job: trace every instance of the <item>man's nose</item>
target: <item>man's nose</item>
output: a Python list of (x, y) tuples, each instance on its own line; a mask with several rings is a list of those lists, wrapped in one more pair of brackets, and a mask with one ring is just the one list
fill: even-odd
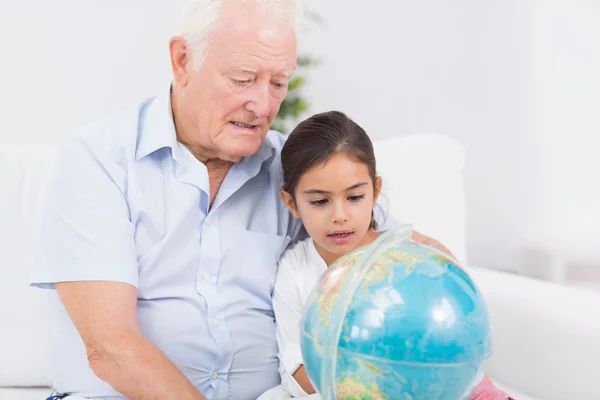
[(253, 89), (250, 98), (246, 105), (246, 109), (251, 112), (254, 113), (257, 118), (265, 118), (269, 116), (271, 108), (271, 104), (272, 100), (270, 96), (269, 89), (268, 85), (264, 84), (256, 84)]

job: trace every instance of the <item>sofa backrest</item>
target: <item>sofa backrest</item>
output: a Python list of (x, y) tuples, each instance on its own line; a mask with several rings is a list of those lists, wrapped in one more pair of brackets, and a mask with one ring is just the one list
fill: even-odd
[[(49, 344), (48, 333), (53, 327), (47, 309), (48, 293), (44, 290), (32, 288), (28, 286), (35, 227), (38, 209), (44, 189), (52, 152), (47, 149), (38, 149), (15, 145), (0, 145), (0, 185), (2, 192), (0, 199), (0, 241), (2, 248), (0, 266), (0, 319), (0, 386), (44, 386), (49, 384), (46, 371), (49, 367), (47, 353)], [(375, 141), (378, 169), (384, 180), (383, 194), (391, 215), (402, 221), (413, 223), (416, 229), (439, 239), (450, 248), (460, 261), (466, 262), (464, 197), (462, 171), (464, 160), (464, 150), (458, 143), (439, 135), (416, 135)]]
[(439, 240), (447, 247), (463, 265), (467, 265), (465, 194), (463, 169), (465, 161), (465, 151), (463, 146), (450, 138), (436, 134), (415, 135), (395, 137), (374, 141), (378, 171), (383, 180), (382, 195), (389, 208), (389, 213), (401, 221), (413, 224), (414, 229)]
[(48, 384), (47, 373), (47, 351), (49, 344), (47, 332), (51, 327), (52, 322), (45, 307), (48, 293), (28, 286), (32, 257), (33, 239), (38, 207), (48, 171), (50, 154), (42, 149), (25, 148), (17, 145), (0, 145), (0, 185), (2, 192), (0, 199), (0, 243), (2, 247), (0, 254), (0, 325), (0, 386), (42, 386)]

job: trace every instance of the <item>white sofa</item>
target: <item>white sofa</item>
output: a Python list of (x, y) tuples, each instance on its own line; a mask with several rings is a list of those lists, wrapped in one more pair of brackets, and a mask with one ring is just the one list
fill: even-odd
[[(397, 218), (414, 223), (416, 229), (438, 238), (452, 250), (473, 277), (486, 297), (493, 327), (494, 353), (487, 366), (487, 373), (498, 384), (519, 400), (587, 400), (600, 399), (600, 385), (593, 385), (600, 372), (600, 296), (595, 294), (513, 275), (470, 266), (466, 256), (465, 235), (465, 205), (462, 172), (465, 156), (463, 148), (457, 143), (439, 135), (420, 135), (409, 137), (395, 138), (376, 142), (379, 169), (384, 179), (384, 194), (389, 203), (390, 210)], [(0, 399), (45, 399), (50, 393), (47, 375), (52, 366), (47, 363), (46, 351), (50, 345), (49, 334), (53, 330), (52, 318), (46, 307), (47, 292), (27, 286), (34, 224), (47, 170), (49, 150), (0, 144), (0, 222), (0, 243), (2, 247), (0, 269)]]

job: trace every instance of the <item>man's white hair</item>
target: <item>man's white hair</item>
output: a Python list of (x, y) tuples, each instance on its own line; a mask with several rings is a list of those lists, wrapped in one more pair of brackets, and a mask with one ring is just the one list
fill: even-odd
[[(184, 38), (192, 52), (193, 62), (193, 68), (198, 69), (206, 56), (207, 48), (207, 43), (211, 33), (217, 25), (222, 10), (227, 4), (244, 2), (256, 5), (258, 9), (276, 21), (287, 25), (297, 36), (303, 19), (303, 8), (300, 0), (187, 0), (184, 6), (176, 28), (176, 34)], [(245, 17), (241, 14), (240, 18)]]

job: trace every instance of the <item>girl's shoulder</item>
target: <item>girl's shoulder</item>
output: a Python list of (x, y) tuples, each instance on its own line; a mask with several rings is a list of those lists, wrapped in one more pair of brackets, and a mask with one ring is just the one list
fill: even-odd
[(293, 244), (284, 251), (279, 261), (279, 270), (286, 270), (286, 272), (291, 273), (305, 272), (308, 270), (314, 270), (319, 268), (318, 262), (319, 260), (315, 258), (315, 254), (317, 255), (312, 239), (309, 237), (305, 239), (297, 242)]

